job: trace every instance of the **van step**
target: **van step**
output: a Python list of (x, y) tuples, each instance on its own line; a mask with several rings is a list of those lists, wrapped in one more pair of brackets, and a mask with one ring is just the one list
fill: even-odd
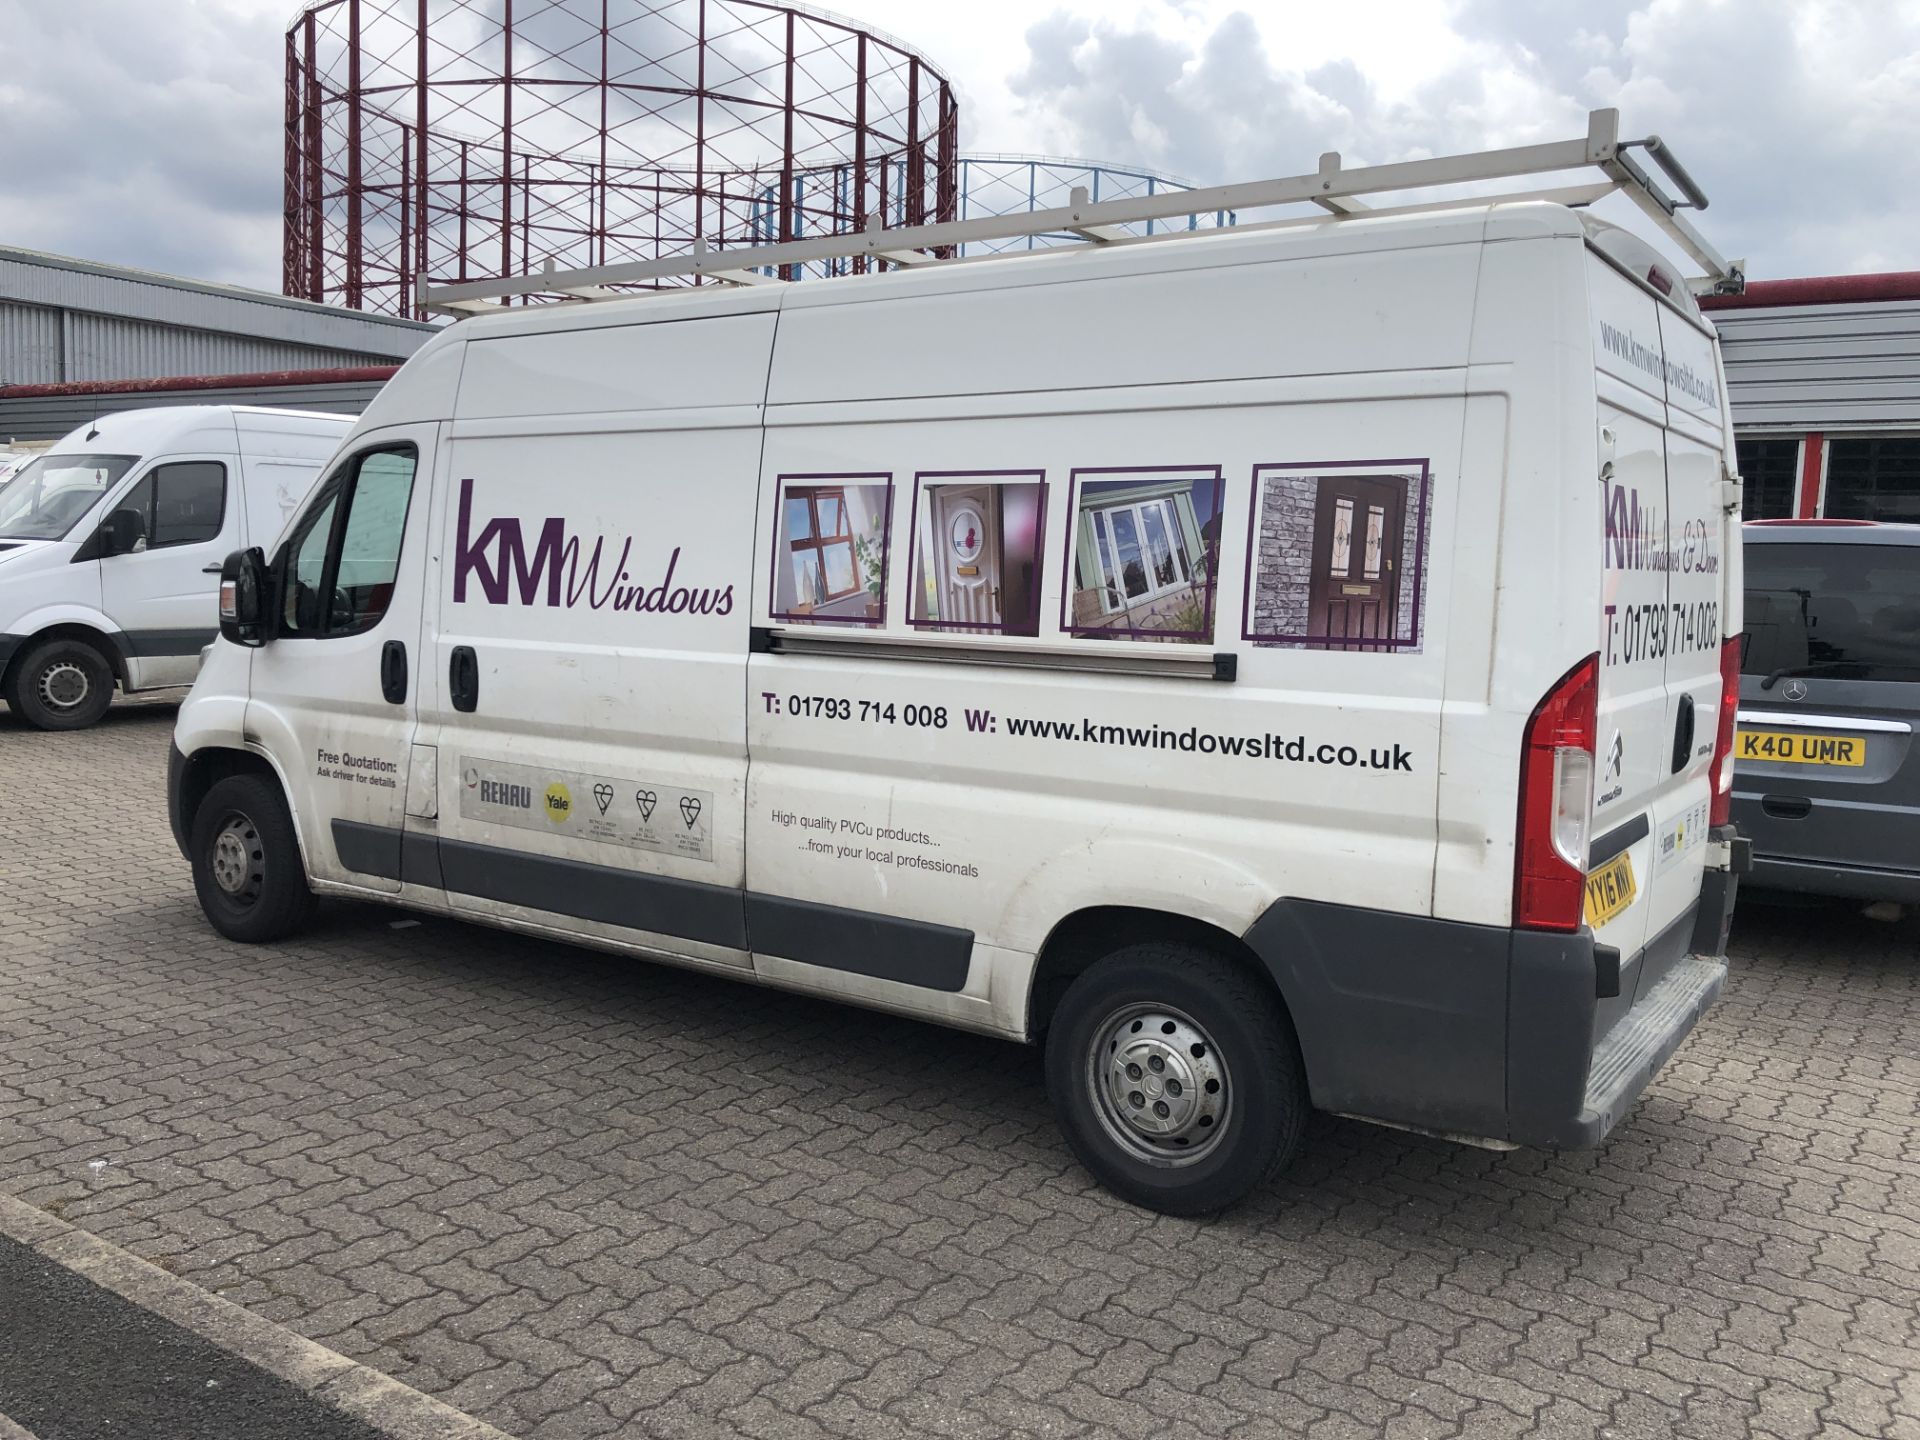
[(1617, 1112), (1633, 1100), (1685, 1038), (1699, 1018), (1721, 992), (1728, 971), (1724, 959), (1695, 955), (1680, 960), (1602, 1039), (1593, 1054), (1583, 1108), (1603, 1133), (1619, 1118)]

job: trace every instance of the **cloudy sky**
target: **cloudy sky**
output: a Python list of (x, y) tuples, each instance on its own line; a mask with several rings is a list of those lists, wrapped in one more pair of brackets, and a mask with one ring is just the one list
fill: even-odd
[[(1353, 165), (1581, 134), (1589, 107), (1617, 105), (1628, 133), (1660, 132), (1687, 161), (1714, 201), (1701, 226), (1757, 277), (1920, 267), (1920, 0), (1347, 0), (1333, 4), (1199, 0), (1096, 4), (1081, 0), (836, 0), (833, 6), (909, 41), (948, 71), (962, 95), (963, 148), (1081, 156), (1150, 166), (1203, 183), (1301, 172), (1331, 148)], [(279, 275), (283, 32), (294, 0), (0, 0), (0, 242), (276, 289)]]

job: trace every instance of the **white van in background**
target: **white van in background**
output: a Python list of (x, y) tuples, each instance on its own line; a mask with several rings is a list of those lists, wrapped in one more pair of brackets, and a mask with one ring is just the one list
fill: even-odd
[(77, 729), (94, 723), (106, 712), (116, 683), (127, 693), (191, 684), (200, 651), (215, 635), (219, 563), (231, 551), (276, 535), (352, 424), (348, 417), (239, 406), (179, 406), (112, 413), (80, 428), (20, 468), (0, 491), (0, 692), (16, 716), (42, 729)]
[(1049, 1091), (1073, 1151), (1111, 1189), (1171, 1214), (1231, 1204), (1292, 1155), (1315, 1108), (1503, 1147), (1597, 1145), (1720, 991), (1739, 849), (1726, 822), (1741, 603), (1739, 493), (1714, 332), (1650, 247), (1557, 203), (1482, 203), (1442, 211), (1217, 231), (820, 280), (511, 309), (460, 322), (427, 343), (377, 397), (280, 544), (228, 560), (222, 633), (176, 723), (169, 812), (207, 917), (227, 937), (260, 942), (296, 932), (319, 894), (370, 898), (1046, 1044)]

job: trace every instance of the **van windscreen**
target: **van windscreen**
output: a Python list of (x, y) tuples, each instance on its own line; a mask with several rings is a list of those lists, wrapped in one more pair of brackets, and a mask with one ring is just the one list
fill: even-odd
[(137, 456), (94, 454), (50, 454), (34, 459), (8, 482), (0, 499), (0, 540), (61, 539), (91, 510), (100, 497), (135, 465)]
[(1747, 545), (1745, 552), (1745, 640), (1742, 666), (1744, 674), (1780, 677), (1798, 675), (1860, 680), (1920, 683), (1920, 546), (1796, 543)]

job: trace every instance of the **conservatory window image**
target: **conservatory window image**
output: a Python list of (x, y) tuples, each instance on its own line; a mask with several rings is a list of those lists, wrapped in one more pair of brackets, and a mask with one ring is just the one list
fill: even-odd
[(782, 477), (777, 504), (773, 572), (773, 620), (878, 625), (884, 618), (891, 494), (890, 476), (882, 475)]
[(1222, 485), (1217, 466), (1075, 471), (1074, 525), (1069, 542), (1073, 581), (1062, 626), (1078, 637), (1199, 642), (1211, 639)]

